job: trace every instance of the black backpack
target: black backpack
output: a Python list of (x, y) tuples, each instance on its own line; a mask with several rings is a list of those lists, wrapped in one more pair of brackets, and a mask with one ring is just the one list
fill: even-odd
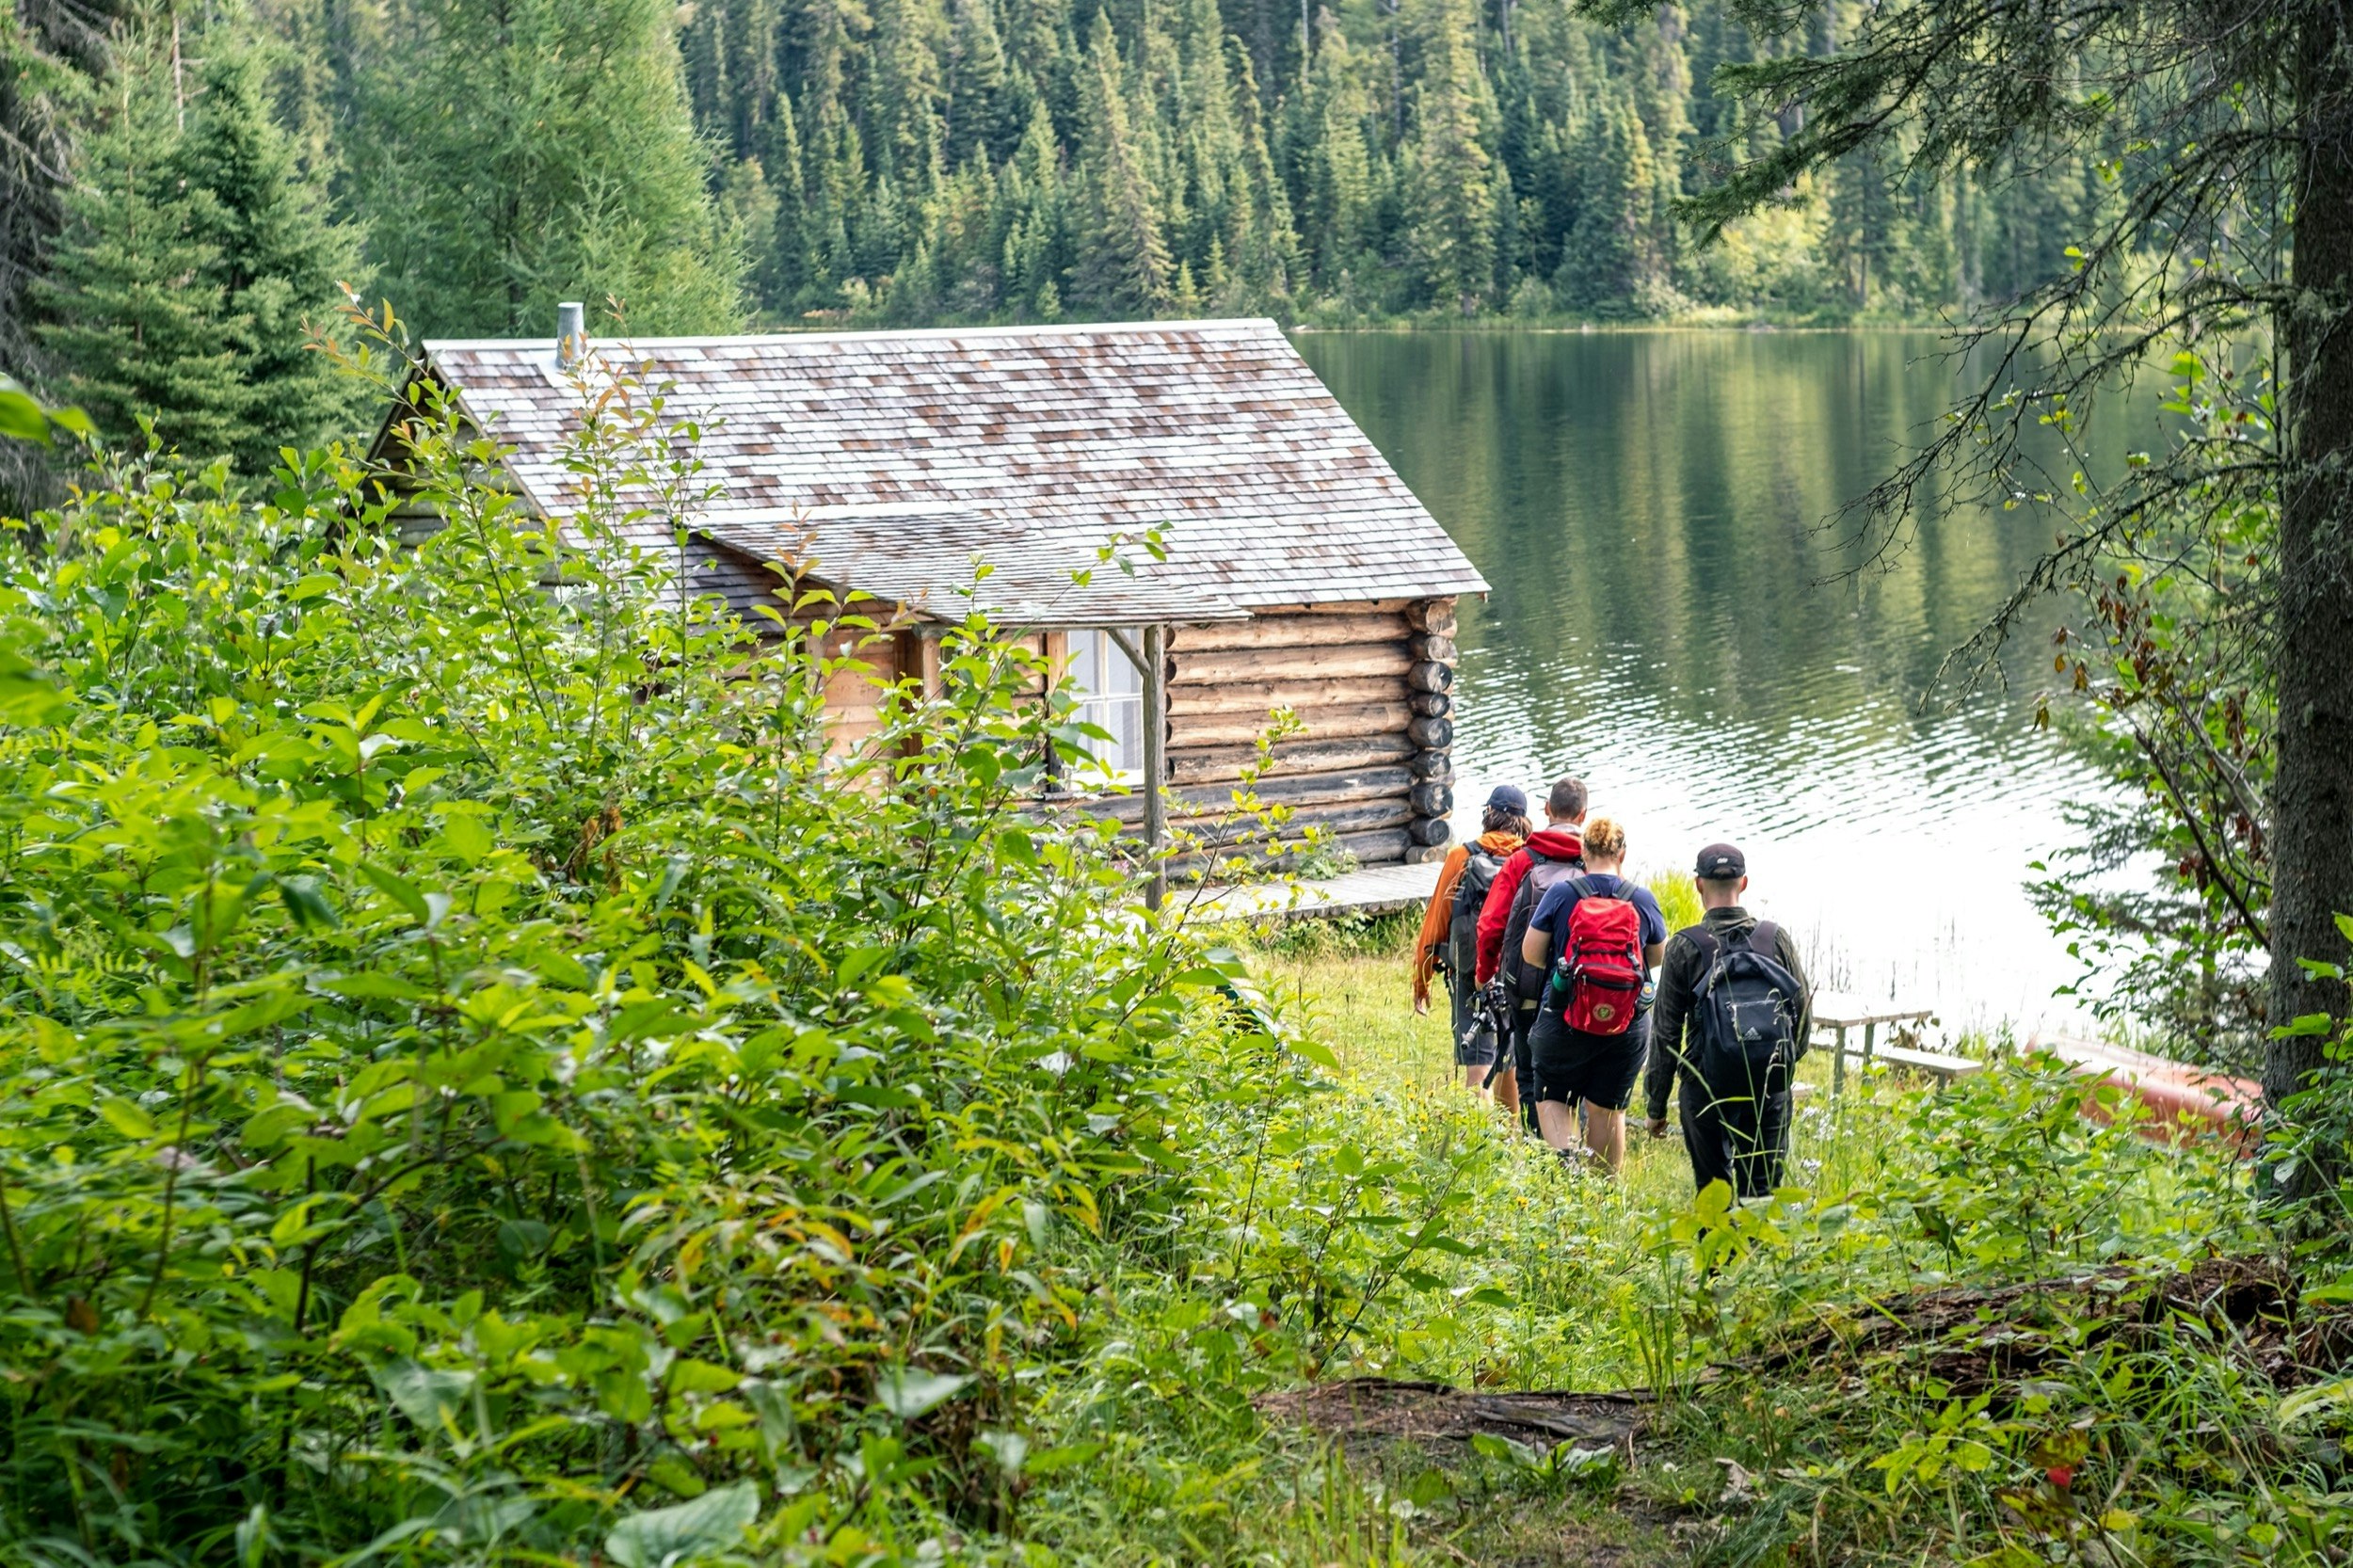
[(1501, 858), (1473, 843), (1454, 891), (1448, 935), (1447, 968), (1465, 987), (1472, 984), (1476, 967), (1477, 925), (1489, 889), (1503, 862)]
[(1549, 981), (1549, 966), (1525, 964), (1520, 950), (1535, 911), (1545, 893), (1560, 881), (1583, 874), (1582, 858), (1554, 859), (1530, 848), (1531, 866), (1518, 885), (1508, 917), (1498, 973), (1507, 978), (1522, 1016), (1536, 1013)]
[(1797, 1036), (1804, 1000), (1804, 986), (1777, 957), (1777, 929), (1771, 921), (1761, 921), (1746, 934), (1723, 936), (1705, 930), (1693, 933), (1707, 953), (1708, 967), (1694, 988), (1690, 1019), (1696, 1040), (1695, 1065), (1703, 1080), (1718, 1096), (1757, 1098), (1785, 1089), (1806, 1043)]

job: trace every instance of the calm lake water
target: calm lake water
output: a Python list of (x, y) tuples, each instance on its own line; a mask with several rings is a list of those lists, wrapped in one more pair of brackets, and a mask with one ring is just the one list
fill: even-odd
[(2077, 968), (2025, 898), (2029, 863), (2065, 840), (2061, 803), (2095, 792), (2099, 782), (2030, 722), (2057, 606), (2007, 650), (2009, 691), (1923, 706), (1941, 659), (1972, 633), (2050, 537), (2051, 523), (2026, 511), (1970, 510), (1926, 528), (1891, 568), (1847, 575), (1865, 556), (1828, 518), (1892, 469), (1948, 405), (1960, 374), (1928, 334), (1666, 332), (1300, 335), (1301, 352), (1495, 586), (1486, 602), (1463, 604), (1457, 719), (1458, 832), (1475, 831), (1477, 808), (1498, 780), (1531, 791), (1566, 769), (1589, 779), (1596, 808), (1623, 818), (1641, 866), (1685, 871), (1700, 843), (1729, 838), (1749, 853), (1754, 906), (1806, 936), (1817, 984), (1940, 1007), (1946, 1028), (2057, 1021), (2074, 1007), (2051, 996)]

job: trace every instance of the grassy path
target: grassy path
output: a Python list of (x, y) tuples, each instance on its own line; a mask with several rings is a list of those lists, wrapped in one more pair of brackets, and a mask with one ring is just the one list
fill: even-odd
[[(1443, 998), (1426, 1017), (1411, 1012), (1406, 927), (1393, 920), (1351, 937), (1322, 926), (1297, 927), (1253, 961), (1262, 985), (1296, 1005), (1336, 1058), (1353, 1115), (1423, 1141), (1468, 1129), (1486, 1141), (1486, 1192), (1465, 1229), (1478, 1238), (1485, 1272), (1519, 1304), (1512, 1315), (1453, 1341), (1403, 1330), (1364, 1347), (1358, 1370), (1507, 1389), (1568, 1388), (1601, 1390), (1642, 1384), (1646, 1371), (1628, 1345), (1632, 1288), (1662, 1218), (1689, 1208), (1693, 1189), (1679, 1139), (1650, 1140), (1635, 1128), (1621, 1181), (1569, 1172), (1534, 1142), (1510, 1133), (1501, 1113), (1474, 1100), (1453, 1067)], [(1662, 1563), (1690, 1560), (1689, 1543), (1674, 1530), (1699, 1486), (1711, 1500), (1721, 1477), (1702, 1454), (1695, 1473), (1678, 1433), (1663, 1450), (1648, 1444), (1635, 1469), (1582, 1482), (1561, 1481), (1410, 1447), (1352, 1454), (1358, 1475), (1385, 1496), (1402, 1496), (1415, 1526), (1403, 1537), (1433, 1560), (1507, 1564)], [(1797, 1160), (1829, 1162), (1842, 1178), (1876, 1171), (1879, 1117), (1865, 1117), (1873, 1134), (1833, 1137), (1820, 1082), (1801, 1117)], [(1349, 1561), (1411, 1560), (1376, 1552)], [(1824, 1076), (1815, 1062), (1805, 1079)]]

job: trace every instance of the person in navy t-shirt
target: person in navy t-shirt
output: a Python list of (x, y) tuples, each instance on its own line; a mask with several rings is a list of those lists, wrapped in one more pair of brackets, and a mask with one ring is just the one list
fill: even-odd
[(1618, 898), (1633, 904), (1637, 916), (1644, 982), (1640, 1006), (1630, 1026), (1620, 1035), (1591, 1034), (1570, 1027), (1561, 1018), (1562, 998), (1559, 983), (1549, 984), (1530, 1041), (1534, 1082), (1524, 1090), (1536, 1104), (1540, 1130), (1549, 1145), (1566, 1154), (1574, 1145), (1577, 1130), (1576, 1102), (1585, 1102), (1585, 1149), (1613, 1174), (1622, 1166), (1625, 1147), (1624, 1114), (1642, 1068), (1648, 1038), (1649, 978), (1659, 963), (1668, 932), (1665, 918), (1652, 891), (1619, 875), (1625, 851), (1625, 829), (1611, 819), (1596, 817), (1584, 829), (1585, 875), (1558, 881), (1546, 893), (1530, 920), (1521, 955), (1526, 963), (1551, 970), (1561, 956), (1573, 908), (1582, 897)]

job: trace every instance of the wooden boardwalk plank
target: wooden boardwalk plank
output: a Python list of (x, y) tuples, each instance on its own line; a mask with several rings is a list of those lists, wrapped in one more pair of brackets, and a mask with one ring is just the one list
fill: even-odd
[(1436, 886), (1441, 864), (1434, 861), (1413, 865), (1386, 865), (1362, 869), (1334, 877), (1209, 888), (1191, 912), (1193, 920), (1317, 919), (1353, 914), (1371, 915), (1424, 906)]

